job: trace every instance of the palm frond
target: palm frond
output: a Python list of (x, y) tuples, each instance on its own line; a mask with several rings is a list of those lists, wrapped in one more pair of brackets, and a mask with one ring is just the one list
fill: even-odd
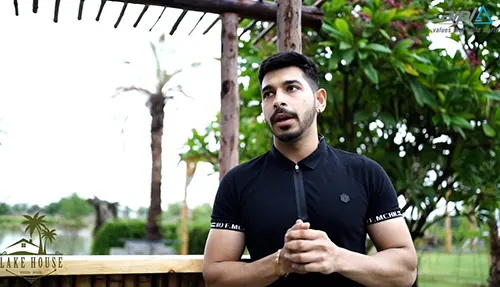
[(116, 92), (112, 97), (114, 98), (123, 93), (132, 91), (136, 91), (148, 96), (149, 97), (153, 96), (154, 94), (149, 91), (149, 90), (142, 88), (134, 86), (129, 86), (127, 87), (121, 87), (117, 88)]

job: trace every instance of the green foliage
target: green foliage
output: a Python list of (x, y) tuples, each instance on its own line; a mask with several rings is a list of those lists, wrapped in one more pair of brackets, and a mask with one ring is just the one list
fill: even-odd
[(61, 199), (59, 203), (59, 213), (64, 219), (74, 221), (78, 223), (84, 218), (82, 217), (92, 214), (94, 211), (93, 207), (85, 200), (81, 198), (74, 192), (71, 196)]
[[(142, 220), (137, 220), (117, 220), (106, 222), (96, 234), (93, 240), (91, 250), (91, 255), (109, 255), (110, 247), (124, 247), (124, 239), (146, 239), (146, 223)], [(205, 223), (195, 222), (191, 222), (189, 225), (189, 254), (203, 254), (206, 239), (208, 235), (210, 225)], [(160, 226), (161, 232), (163, 239), (167, 241), (167, 244), (173, 246), (175, 250), (180, 251), (180, 238), (178, 237), (179, 223), (168, 223)]]
[(9, 205), (8, 205), (4, 203), (0, 203), (0, 215), (6, 215), (10, 213), (10, 209)]
[[(448, 191), (452, 190), (450, 200), (478, 206), (473, 211), (483, 210), (487, 214), (495, 206), (483, 198), (494, 198), (499, 159), (497, 155), (499, 146), (500, 94), (498, 90), (499, 65), (491, 56), (499, 53), (498, 37), (484, 34), (452, 36), (466, 48), (466, 58), (459, 52), (451, 56), (443, 49), (430, 49), (429, 35), (431, 31), (426, 25), (436, 19), (444, 7), (449, 10), (472, 9), (481, 5), (480, 1), (448, 1), (433, 8), (430, 0), (400, 2), (375, 0), (357, 1), (334, 0), (324, 3), (325, 22), (319, 34), (303, 28), (303, 53), (313, 58), (318, 66), (321, 87), (327, 91), (328, 97), (327, 109), (320, 116), (318, 122), (319, 130), (331, 145), (341, 149), (366, 155), (380, 163), (389, 174), (399, 195), (405, 198), (404, 212), (412, 212), (407, 221), (414, 238), (422, 237), (427, 228), (443, 218), (439, 216), (432, 221), (427, 220)], [(258, 22), (248, 41), (239, 41), (240, 79), (250, 84), (240, 86), (241, 105), (240, 126), (240, 163), (268, 151), (272, 143), (271, 133), (261, 118), (260, 98), (257, 71), (260, 62), (277, 51), (276, 44), (267, 38), (254, 45), (253, 40), (264, 28)], [(196, 143), (218, 142), (218, 119), (208, 126), (203, 134), (194, 133), (189, 142), (190, 152), (201, 158), (217, 158), (216, 147), (208, 153)], [(499, 14), (499, 5), (487, 4), (489, 15)]]

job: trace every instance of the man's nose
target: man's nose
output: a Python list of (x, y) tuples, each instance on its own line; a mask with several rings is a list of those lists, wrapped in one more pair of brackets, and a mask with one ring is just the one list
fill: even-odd
[(285, 101), (285, 96), (283, 92), (277, 91), (274, 98), (274, 108), (284, 107), (288, 106), (287, 105)]

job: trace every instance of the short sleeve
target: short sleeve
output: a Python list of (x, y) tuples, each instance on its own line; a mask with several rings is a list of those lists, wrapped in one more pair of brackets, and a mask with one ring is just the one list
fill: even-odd
[(383, 168), (378, 163), (371, 159), (367, 159), (366, 164), (367, 187), (368, 191), (369, 204), (366, 219), (366, 224), (368, 225), (395, 218), (402, 216), (397, 197), (397, 193), (389, 177)]
[(244, 231), (245, 229), (242, 225), (239, 198), (236, 187), (234, 183), (234, 170), (230, 170), (222, 179), (218, 188), (213, 206), (211, 221), (211, 229), (221, 229), (237, 231)]

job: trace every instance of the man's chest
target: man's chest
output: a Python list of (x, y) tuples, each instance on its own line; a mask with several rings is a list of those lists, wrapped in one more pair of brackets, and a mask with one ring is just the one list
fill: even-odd
[[(326, 231), (332, 240), (337, 241), (346, 236), (363, 235), (359, 233), (364, 227), (365, 216), (368, 204), (367, 193), (362, 185), (355, 179), (344, 174), (335, 174), (324, 171), (322, 173), (311, 171), (302, 173), (302, 180), (305, 202), (311, 228)], [(275, 241), (273, 245), (282, 243), (284, 234), (295, 222), (298, 218), (298, 206), (296, 193), (298, 187), (292, 171), (280, 173), (264, 184), (256, 183), (248, 187), (242, 195), (241, 216), (249, 239), (260, 237), (264, 237), (271, 241)]]

